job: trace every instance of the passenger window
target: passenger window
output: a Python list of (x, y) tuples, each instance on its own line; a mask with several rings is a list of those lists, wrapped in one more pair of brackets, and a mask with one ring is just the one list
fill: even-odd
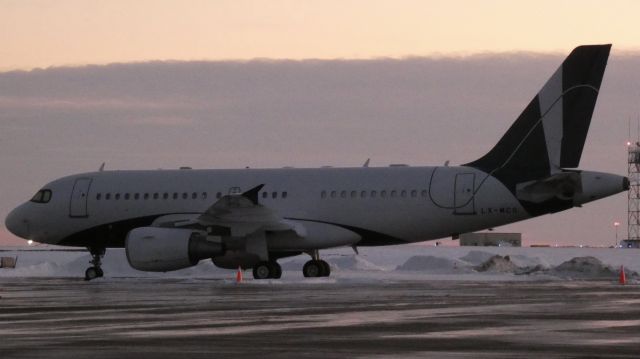
[(137, 200), (140, 198), (140, 194), (139, 193), (135, 193), (134, 195), (134, 199)]
[(127, 192), (125, 195), (124, 193), (124, 198), (125, 200), (129, 200), (130, 196), (129, 192), (128, 194)]
[(202, 192), (202, 198), (203, 200), (207, 199), (207, 193), (206, 192)]
[(381, 192), (381, 197), (385, 198), (386, 196), (386, 191), (384, 190), (382, 191)]
[(422, 190), (421, 195), (423, 197), (427, 197), (428, 193), (427, 190)]
[(367, 196), (367, 192), (365, 191), (361, 191), (360, 196), (362, 198), (366, 198)]
[(186, 192), (182, 194), (182, 199), (185, 199), (185, 201), (188, 197), (188, 195)]
[(371, 190), (371, 197), (374, 198), (377, 196), (377, 191), (373, 190), (372, 192)]
[(144, 193), (144, 198), (143, 196), (144, 200), (147, 200), (149, 197), (149, 193)]
[(285, 190), (282, 194), (282, 198), (284, 199), (287, 198), (287, 193)]
[(395, 198), (397, 194), (397, 191), (396, 190), (392, 190), (391, 193), (391, 197)]
[(346, 191), (342, 190), (340, 194), (341, 198), (346, 198)]
[(100, 200), (101, 198), (101, 193), (98, 193), (96, 196), (96, 200)]
[(327, 192), (323, 190), (321, 193), (321, 198), (324, 198), (322, 199), (326, 198), (327, 193), (325, 193)]
[(272, 192), (272, 198), (275, 199), (277, 198), (277, 192)]
[(178, 193), (176, 192), (173, 193), (173, 198), (174, 200), (178, 199)]
[(412, 190), (411, 193), (411, 197), (417, 197), (417, 190)]
[(401, 197), (404, 198), (406, 197), (407, 193), (407, 191), (406, 190), (402, 190), (401, 193)]
[(158, 193), (154, 193), (153, 195), (153, 199), (158, 199), (159, 198), (159, 194)]
[(262, 193), (262, 197), (266, 199), (268, 196), (268, 191), (267, 193), (266, 191)]
[(350, 195), (352, 199), (353, 198), (356, 198), (357, 196), (357, 191), (351, 191)]
[(117, 192), (114, 197), (115, 200), (119, 200), (120, 196), (119, 192), (118, 194)]
[(331, 191), (331, 198), (335, 198), (337, 194), (336, 191)]
[(106, 193), (105, 198), (105, 200), (110, 200), (111, 194), (110, 193)]
[(165, 192), (163, 195), (163, 199), (166, 200), (169, 198), (169, 194)]
[(198, 193), (194, 192), (192, 194), (192, 199), (195, 199), (193, 200), (197, 199), (197, 194)]

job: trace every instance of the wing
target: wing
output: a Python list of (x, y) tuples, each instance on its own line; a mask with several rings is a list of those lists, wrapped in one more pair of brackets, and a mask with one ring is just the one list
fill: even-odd
[(242, 193), (238, 188), (218, 200), (200, 214), (173, 214), (160, 217), (155, 220), (152, 226), (174, 228), (190, 228), (206, 232), (208, 236), (217, 237), (225, 242), (228, 248), (258, 256), (262, 260), (269, 260), (269, 251), (271, 244), (280, 251), (289, 252), (312, 250), (349, 245), (353, 245), (362, 239), (361, 235), (347, 227), (335, 224), (296, 219), (284, 219), (274, 210), (259, 203), (258, 194), (265, 185), (262, 184)]
[(259, 230), (266, 231), (278, 231), (295, 230), (295, 224), (287, 221), (280, 217), (271, 209), (262, 205), (258, 201), (258, 194), (265, 184), (261, 184), (243, 193), (238, 192), (236, 193), (231, 193), (222, 197), (197, 218), (197, 223), (205, 227), (221, 227), (229, 229), (231, 236), (238, 237), (246, 236)]

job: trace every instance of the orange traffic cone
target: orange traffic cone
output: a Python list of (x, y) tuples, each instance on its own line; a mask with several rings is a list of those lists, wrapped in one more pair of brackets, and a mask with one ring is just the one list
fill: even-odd
[(241, 283), (243, 280), (243, 275), (241, 266), (239, 266), (236, 275), (236, 281), (237, 283)]
[(624, 266), (621, 266), (620, 271), (619, 279), (619, 283), (623, 285), (626, 284), (626, 278), (624, 270)]

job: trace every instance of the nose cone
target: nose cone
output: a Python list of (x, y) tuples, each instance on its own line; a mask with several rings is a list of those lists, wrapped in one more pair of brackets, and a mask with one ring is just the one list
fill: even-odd
[(29, 235), (29, 223), (25, 216), (21, 214), (22, 210), (22, 205), (12, 211), (8, 214), (5, 220), (5, 225), (8, 230), (13, 234), (24, 239), (28, 239)]

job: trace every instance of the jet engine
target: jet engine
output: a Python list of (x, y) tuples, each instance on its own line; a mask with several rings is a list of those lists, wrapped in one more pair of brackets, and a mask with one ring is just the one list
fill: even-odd
[(206, 233), (189, 229), (149, 227), (140, 227), (129, 232), (125, 242), (125, 248), (128, 261), (132, 268), (143, 271), (163, 272), (181, 269), (196, 265), (200, 260), (225, 254), (223, 243), (207, 239)]

